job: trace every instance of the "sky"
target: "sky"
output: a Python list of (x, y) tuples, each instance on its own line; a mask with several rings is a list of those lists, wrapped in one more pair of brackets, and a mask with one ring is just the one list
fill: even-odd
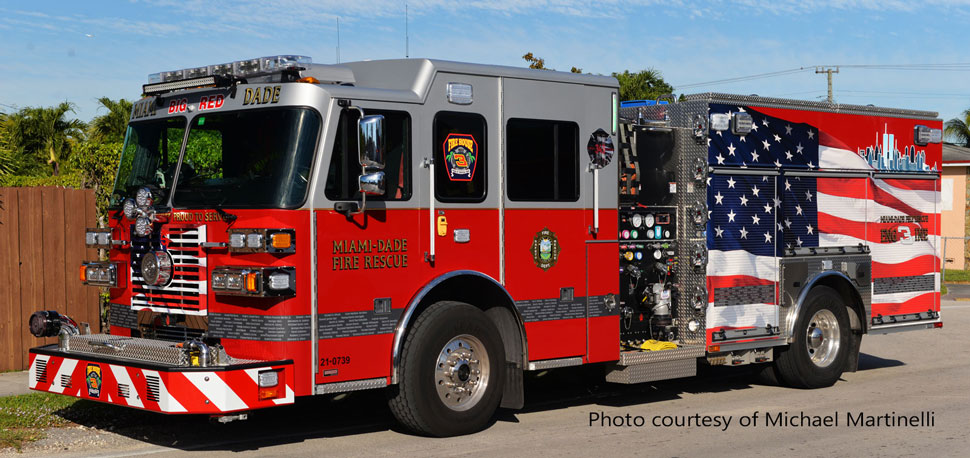
[[(5, 0), (0, 3), (0, 110), (8, 113), (27, 106), (50, 106), (67, 100), (76, 105), (76, 118), (86, 121), (104, 112), (97, 104), (98, 97), (137, 99), (148, 74), (276, 54), (307, 54), (315, 63), (417, 57), (525, 67), (522, 55), (529, 51), (544, 59), (547, 67), (566, 70), (573, 66), (594, 74), (657, 69), (677, 93), (720, 92), (816, 100), (826, 98), (826, 75), (815, 73), (816, 66), (841, 66), (833, 77), (835, 102), (937, 111), (944, 120), (957, 117), (970, 106), (970, 55), (967, 51), (966, 24), (970, 23), (970, 0), (769, 0), (691, 2), (675, 0), (475, 0), (458, 2), (439, 0), (210, 0), (25, 1)], [(781, 75), (703, 85), (696, 84), (776, 72)]]

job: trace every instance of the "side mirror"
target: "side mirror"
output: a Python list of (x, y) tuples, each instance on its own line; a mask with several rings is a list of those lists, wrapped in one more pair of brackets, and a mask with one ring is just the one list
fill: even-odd
[(385, 191), (385, 173), (381, 171), (362, 174), (359, 178), (359, 189), (362, 194), (367, 195), (384, 195)]
[(385, 140), (384, 119), (384, 115), (368, 115), (361, 118), (358, 123), (359, 144), (359, 161), (363, 169), (372, 168), (380, 170), (384, 169)]

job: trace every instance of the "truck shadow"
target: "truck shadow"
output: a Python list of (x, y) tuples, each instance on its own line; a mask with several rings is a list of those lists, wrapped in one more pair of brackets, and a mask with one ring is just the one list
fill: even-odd
[[(317, 439), (350, 436), (382, 431), (393, 431), (403, 434), (410, 434), (398, 425), (387, 407), (385, 393), (380, 389), (333, 396), (299, 398), (296, 404), (251, 413), (248, 420), (222, 424), (200, 415), (171, 416), (86, 401), (82, 401), (55, 413), (68, 420), (86, 427), (110, 432), (155, 445), (186, 451), (248, 451)], [(698, 377), (630, 385), (609, 384), (603, 381), (603, 366), (589, 365), (528, 374), (525, 379), (526, 401), (524, 408), (517, 411), (501, 409), (492, 421), (519, 423), (515, 413), (551, 411), (580, 406), (620, 407), (669, 401), (681, 398), (685, 394), (709, 393), (751, 389), (756, 385), (753, 368), (699, 367)], [(859, 370), (865, 370), (902, 365), (899, 361), (861, 354)]]

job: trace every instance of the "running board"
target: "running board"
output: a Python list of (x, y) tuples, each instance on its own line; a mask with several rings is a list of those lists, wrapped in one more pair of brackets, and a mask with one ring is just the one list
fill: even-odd
[(704, 346), (685, 346), (676, 349), (653, 351), (631, 351), (621, 352), (620, 359), (614, 364), (607, 366), (606, 382), (622, 384), (632, 384), (671, 379), (691, 377), (696, 375), (698, 357), (702, 357), (706, 354)]

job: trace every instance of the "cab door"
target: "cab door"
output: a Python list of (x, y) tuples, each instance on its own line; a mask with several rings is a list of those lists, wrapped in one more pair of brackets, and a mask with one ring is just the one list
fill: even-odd
[[(427, 210), (422, 211), (425, 259), (428, 280), (457, 271), (472, 271), (488, 275), (497, 281), (500, 277), (499, 190), (498, 160), (501, 147), (498, 105), (498, 78), (439, 73), (432, 86), (429, 99), (425, 106), (426, 119), (432, 120), (425, 134), (427, 142), (421, 147), (429, 165), (421, 174), (429, 185)], [(457, 85), (468, 87), (474, 98), (459, 100), (445, 96)]]
[(584, 110), (573, 103), (583, 86), (513, 79), (504, 79), (503, 126), (505, 138), (504, 165), (504, 281), (522, 316), (528, 337), (529, 361), (585, 356), (587, 352), (587, 320), (586, 241), (591, 236), (586, 214), (588, 205), (584, 190), (589, 191), (590, 174), (583, 169), (586, 163), (581, 145)]

